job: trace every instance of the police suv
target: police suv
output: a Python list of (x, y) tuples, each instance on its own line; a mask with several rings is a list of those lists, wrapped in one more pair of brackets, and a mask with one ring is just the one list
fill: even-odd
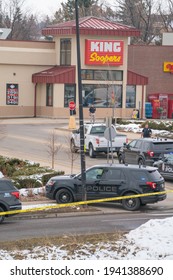
[[(22, 205), (19, 199), (19, 192), (18, 190), (9, 179), (4, 178), (0, 178), (0, 212), (8, 212), (17, 210), (21, 210), (22, 206)], [(4, 220), (6, 216), (7, 217), (12, 216), (9, 214), (7, 215), (0, 215), (0, 222), (1, 224)]]
[[(166, 199), (165, 188), (165, 183), (163, 178), (155, 167), (147, 166), (111, 164), (103, 164), (94, 166), (86, 170), (86, 188), (87, 200), (91, 200), (109, 198), (124, 196), (129, 196), (131, 197), (119, 201), (125, 209), (131, 211), (138, 210), (141, 205), (145, 205), (148, 203), (154, 203)], [(81, 174), (76, 175), (66, 175), (53, 177), (46, 183), (46, 198), (54, 199), (59, 203), (69, 203), (79, 201), (81, 201), (83, 193), (82, 178)], [(150, 194), (142, 197), (132, 197), (137, 194)]]

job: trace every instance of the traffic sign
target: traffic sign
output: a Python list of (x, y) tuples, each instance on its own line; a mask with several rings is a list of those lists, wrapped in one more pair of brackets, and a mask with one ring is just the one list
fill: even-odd
[(71, 110), (75, 110), (76, 106), (76, 105), (74, 101), (70, 101), (69, 104), (69, 109)]
[(116, 132), (114, 128), (113, 127), (109, 127), (105, 129), (104, 136), (107, 140), (112, 142), (116, 136)]

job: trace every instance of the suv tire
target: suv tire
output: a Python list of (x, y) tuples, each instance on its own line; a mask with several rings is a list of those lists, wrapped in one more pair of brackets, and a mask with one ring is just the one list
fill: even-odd
[(141, 158), (140, 158), (138, 162), (138, 163), (140, 166), (145, 164), (144, 160)]
[(95, 157), (95, 153), (93, 147), (93, 146), (90, 142), (89, 147), (89, 154), (90, 158), (94, 158)]
[[(134, 211), (139, 209), (141, 204), (140, 201), (140, 199), (138, 198), (126, 198), (128, 199), (124, 199), (123, 198), (122, 203), (123, 208), (129, 211)], [(134, 193), (128, 192), (130, 193), (126, 193), (125, 196), (131, 196), (136, 194)]]
[(66, 203), (70, 203), (73, 202), (73, 198), (72, 193), (68, 190), (64, 188), (62, 189), (58, 191), (57, 191), (56, 195), (55, 199), (56, 197), (56, 202), (60, 204)]
[(121, 153), (118, 157), (118, 160), (120, 164), (124, 164), (125, 162), (123, 158), (123, 155)]
[[(0, 214), (0, 224), (4, 221), (5, 217), (3, 215), (1, 216)], [(4, 211), (0, 206), (0, 212), (4, 212)]]

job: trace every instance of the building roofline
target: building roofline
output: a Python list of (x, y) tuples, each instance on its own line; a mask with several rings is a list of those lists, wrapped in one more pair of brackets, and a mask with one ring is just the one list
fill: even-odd
[[(90, 17), (86, 17), (82, 18), (79, 19), (79, 26), (80, 34), (83, 35), (94, 35), (98, 36), (102, 35), (117, 36), (123, 36), (127, 37), (134, 36), (138, 36), (140, 35), (140, 31), (134, 27), (129, 26), (119, 23), (105, 19), (104, 19), (91, 16)], [(47, 27), (42, 30), (42, 34), (46, 36), (68, 35), (72, 35), (76, 34), (76, 20), (71, 20), (73, 21), (69, 21), (53, 25), (51, 25)]]

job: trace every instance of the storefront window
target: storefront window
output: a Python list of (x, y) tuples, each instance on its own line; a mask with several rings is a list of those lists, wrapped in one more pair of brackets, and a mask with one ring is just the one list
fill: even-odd
[(101, 70), (103, 71), (99, 70), (95, 70), (94, 73), (94, 80), (102, 80), (106, 81), (108, 78), (107, 77), (108, 71)]
[(122, 86), (120, 85), (110, 85), (106, 84), (98, 85), (90, 85), (84, 84), (82, 88), (83, 106), (86, 107), (91, 106), (89, 105), (94, 104), (95, 107), (103, 107), (108, 108), (106, 107), (118, 108), (122, 108)]
[(71, 65), (71, 39), (61, 39), (60, 42), (60, 65)]
[(53, 84), (46, 84), (46, 106), (53, 106)]
[(122, 81), (123, 79), (123, 71), (117, 70), (96, 70), (86, 69), (82, 69), (81, 72), (81, 76), (82, 80), (91, 80), (110, 81)]
[(75, 85), (65, 85), (64, 101), (64, 107), (68, 107), (69, 106), (69, 102), (72, 101), (74, 101), (76, 104), (76, 89)]
[(122, 81), (123, 79), (123, 71), (108, 71), (108, 80), (113, 81)]
[(85, 69), (81, 70), (81, 76), (82, 80), (93, 80), (94, 78), (94, 74), (93, 70), (86, 70), (88, 69), (84, 70)]
[(133, 86), (127, 85), (126, 90), (126, 108), (135, 108), (136, 106), (136, 86)]

